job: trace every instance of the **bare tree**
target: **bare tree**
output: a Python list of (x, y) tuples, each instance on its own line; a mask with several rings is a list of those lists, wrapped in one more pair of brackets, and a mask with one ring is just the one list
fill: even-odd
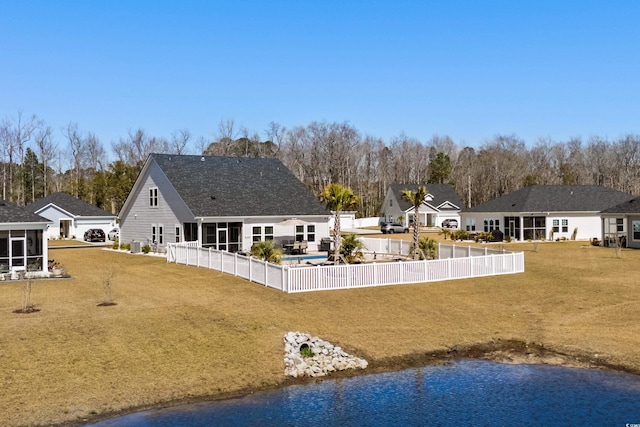
[(170, 143), (170, 153), (178, 155), (187, 154), (187, 146), (191, 138), (191, 133), (186, 129), (181, 129), (172, 133)]
[(52, 140), (53, 131), (51, 127), (46, 126), (40, 128), (35, 135), (34, 139), (40, 159), (42, 167), (43, 196), (47, 196), (49, 193), (49, 178), (53, 173), (50, 165), (55, 157), (57, 149), (57, 144)]
[(81, 133), (78, 129), (77, 123), (70, 122), (65, 129), (62, 130), (68, 142), (68, 148), (70, 152), (72, 160), (74, 178), (73, 195), (78, 198), (80, 194), (80, 176), (86, 152), (85, 141)]

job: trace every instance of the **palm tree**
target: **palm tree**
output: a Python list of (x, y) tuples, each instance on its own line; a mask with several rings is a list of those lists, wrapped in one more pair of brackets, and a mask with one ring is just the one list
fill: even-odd
[[(414, 213), (414, 222), (413, 220), (414, 228), (414, 248), (419, 248), (420, 233), (419, 229), (420, 225), (419, 208), (423, 202), (427, 194), (427, 190), (423, 185), (415, 190), (403, 189), (401, 193), (401, 197), (413, 205)], [(414, 251), (414, 259), (417, 260), (419, 259), (419, 255), (418, 251)]]
[(341, 254), (348, 263), (353, 263), (360, 260), (364, 260), (364, 255), (362, 251), (364, 249), (364, 245), (360, 239), (354, 234), (346, 234), (342, 240), (341, 250)]
[(427, 237), (421, 237), (418, 248), (416, 252), (414, 243), (411, 244), (410, 249), (410, 253), (414, 253), (414, 258), (417, 252), (419, 259), (436, 259), (438, 252), (438, 245), (436, 241)]
[(251, 255), (255, 257), (271, 263), (280, 264), (282, 257), (282, 251), (276, 247), (273, 240), (267, 240), (254, 243), (251, 248)]
[(339, 260), (341, 243), (340, 216), (341, 211), (353, 209), (357, 206), (358, 198), (350, 188), (335, 183), (331, 183), (325, 188), (320, 195), (321, 200), (325, 202), (327, 209), (334, 212), (335, 219), (334, 224), (334, 262), (338, 264)]

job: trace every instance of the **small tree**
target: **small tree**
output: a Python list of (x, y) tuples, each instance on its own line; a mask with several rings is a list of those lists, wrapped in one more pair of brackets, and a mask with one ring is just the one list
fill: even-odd
[(117, 305), (117, 303), (113, 301), (112, 292), (112, 284), (117, 272), (119, 267), (114, 264), (107, 264), (102, 272), (102, 286), (104, 294), (104, 298), (102, 302), (97, 305), (100, 306), (110, 306)]
[(360, 239), (354, 234), (348, 234), (343, 237), (340, 252), (342, 256), (346, 261), (348, 263), (353, 263), (360, 260), (364, 259), (364, 255), (362, 249), (364, 249), (364, 245)]
[(438, 245), (436, 241), (425, 236), (421, 238), (419, 244), (418, 249), (416, 252), (413, 242), (410, 246), (410, 254), (413, 254), (415, 259), (415, 254), (418, 253), (419, 258), (420, 260), (429, 259), (433, 259), (437, 258), (438, 252)]
[(451, 237), (452, 233), (452, 231), (448, 228), (441, 228), (440, 233), (441, 234), (444, 236), (444, 240), (447, 240), (447, 237)]
[(327, 209), (335, 212), (334, 229), (334, 262), (338, 264), (339, 260), (341, 243), (340, 214), (343, 210), (347, 210), (355, 208), (358, 203), (358, 198), (350, 188), (334, 183), (327, 186), (320, 195), (321, 200), (325, 202)]
[(20, 313), (25, 314), (32, 313), (40, 311), (39, 309), (35, 308), (31, 301), (32, 285), (32, 279), (28, 278), (23, 285), (23, 297), (22, 306), (20, 309), (14, 310), (14, 313)]
[[(414, 217), (413, 223), (414, 227), (413, 239), (415, 247), (419, 247), (420, 233), (420, 222), (419, 209), (423, 202), (427, 194), (427, 190), (423, 185), (416, 190), (403, 189), (401, 193), (401, 197), (405, 200), (409, 202), (413, 205)], [(414, 255), (414, 259), (419, 259), (419, 253), (415, 251)]]
[(265, 240), (253, 244), (251, 250), (251, 255), (255, 257), (271, 263), (280, 264), (282, 260), (283, 255), (281, 250), (275, 246), (274, 240)]

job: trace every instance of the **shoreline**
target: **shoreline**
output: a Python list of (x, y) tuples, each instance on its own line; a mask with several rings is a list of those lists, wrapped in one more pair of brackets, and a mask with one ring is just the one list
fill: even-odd
[(400, 371), (406, 369), (449, 364), (456, 360), (470, 358), (506, 364), (539, 364), (581, 369), (598, 369), (640, 375), (640, 369), (610, 363), (597, 355), (573, 352), (565, 352), (546, 347), (542, 344), (530, 343), (514, 340), (498, 340), (466, 346), (455, 346), (448, 349), (373, 360), (369, 360), (369, 366), (364, 370), (351, 370), (335, 372), (328, 376), (315, 378), (309, 377), (298, 378), (284, 377), (281, 382), (263, 386), (240, 389), (232, 392), (211, 395), (193, 396), (120, 410), (96, 415), (92, 417), (79, 420), (72, 420), (50, 425), (52, 427), (77, 427), (139, 412), (170, 407), (238, 398), (251, 394), (296, 385), (310, 384), (338, 378), (344, 378), (379, 373)]

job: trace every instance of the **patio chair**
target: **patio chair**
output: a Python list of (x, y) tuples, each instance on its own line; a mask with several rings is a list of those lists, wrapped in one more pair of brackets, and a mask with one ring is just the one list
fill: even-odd
[(308, 245), (308, 243), (307, 241), (303, 241), (301, 242), (300, 243), (300, 252), (306, 254)]
[(295, 241), (293, 244), (291, 251), (292, 254), (297, 254), (301, 253), (301, 242)]

